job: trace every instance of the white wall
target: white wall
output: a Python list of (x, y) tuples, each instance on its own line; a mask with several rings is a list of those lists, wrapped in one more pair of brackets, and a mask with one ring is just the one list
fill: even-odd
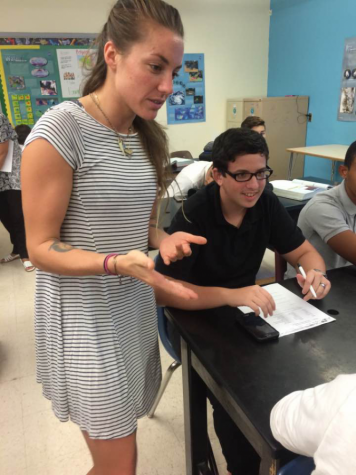
[[(171, 0), (170, 3), (180, 10), (185, 29), (185, 52), (190, 53), (205, 53), (206, 123), (170, 125), (168, 129), (171, 150), (190, 150), (194, 156), (198, 156), (206, 143), (213, 139), (225, 129), (225, 104), (227, 98), (261, 95), (267, 95), (268, 44), (269, 40), (269, 0)], [(106, 19), (113, 1), (104, 0), (100, 2), (92, 0), (16, 0), (1, 0), (0, 32), (69, 33), (95, 33), (99, 31)], [(159, 122), (167, 125), (165, 106), (158, 115)]]

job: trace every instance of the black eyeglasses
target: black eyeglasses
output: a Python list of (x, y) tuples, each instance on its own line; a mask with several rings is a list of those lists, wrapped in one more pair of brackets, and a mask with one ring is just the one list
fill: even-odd
[(257, 180), (264, 180), (268, 178), (272, 175), (273, 171), (272, 169), (268, 168), (269, 169), (262, 170), (255, 173), (248, 172), (244, 172), (232, 173), (228, 171), (223, 172), (225, 173), (233, 178), (235, 181), (240, 182), (246, 182), (251, 180), (253, 176), (255, 176)]

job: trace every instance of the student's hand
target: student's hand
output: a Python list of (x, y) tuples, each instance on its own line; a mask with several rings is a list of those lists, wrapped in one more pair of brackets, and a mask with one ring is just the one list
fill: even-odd
[(196, 244), (203, 245), (207, 242), (206, 238), (183, 232), (176, 232), (162, 240), (159, 247), (159, 251), (165, 265), (168, 265), (172, 262), (183, 259), (183, 258), (192, 254), (190, 244)]
[[(324, 277), (322, 273), (311, 269), (306, 274), (306, 279), (301, 274), (297, 274), (296, 276), (298, 283), (302, 288), (303, 300), (308, 301), (309, 299), (321, 299), (325, 297), (328, 293), (330, 291), (331, 285), (330, 281)], [(315, 298), (310, 289), (311, 284), (317, 296), (316, 298)]]
[(235, 289), (229, 289), (230, 298), (227, 304), (233, 307), (248, 306), (255, 312), (256, 316), (259, 316), (261, 309), (265, 318), (273, 315), (273, 311), (277, 308), (276, 307), (273, 297), (264, 288), (257, 285)]
[(154, 270), (154, 261), (143, 253), (139, 251), (134, 250), (125, 255), (119, 256), (116, 259), (116, 267), (119, 275), (124, 275), (131, 276), (144, 282), (154, 288), (187, 300), (198, 298), (197, 294), (191, 290), (185, 287), (181, 284), (170, 280), (166, 278), (161, 274)]

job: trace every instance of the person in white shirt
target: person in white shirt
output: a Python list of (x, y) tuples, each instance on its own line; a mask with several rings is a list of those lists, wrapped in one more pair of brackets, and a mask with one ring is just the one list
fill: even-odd
[(192, 189), (197, 190), (213, 181), (212, 170), (212, 162), (204, 161), (197, 161), (185, 167), (175, 178), (169, 186), (167, 190), (167, 193), (170, 198), (174, 197), (176, 199), (180, 201), (188, 197), (188, 191)]
[(311, 475), (354, 475), (356, 471), (356, 374), (340, 375), (331, 382), (301, 391), (294, 392), (285, 397), (274, 406), (271, 413), (271, 429), (274, 437), (287, 449), (298, 454), (313, 457), (316, 467)]

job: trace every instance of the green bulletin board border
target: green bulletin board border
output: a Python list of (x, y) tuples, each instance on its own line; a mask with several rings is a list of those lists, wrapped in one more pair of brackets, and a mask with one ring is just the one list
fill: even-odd
[[(0, 33), (0, 102), (2, 111), (9, 119), (14, 126), (20, 123), (27, 123), (31, 127), (38, 119), (40, 114), (44, 113), (49, 106), (36, 106), (36, 97), (31, 97), (31, 106), (27, 101), (26, 108), (30, 117), (33, 116), (33, 123), (30, 123), (32, 119), (24, 120), (15, 119), (13, 100), (14, 95), (21, 95), (21, 90), (10, 90), (6, 82), (6, 71), (7, 65), (4, 66), (3, 55), (8, 58), (7, 52), (13, 52), (14, 56), (27, 55), (27, 57), (29, 52), (35, 56), (50, 56), (54, 70), (51, 76), (42, 80), (55, 80), (57, 88), (57, 96), (41, 96), (42, 99), (51, 98), (60, 102), (67, 99), (62, 93), (57, 56), (57, 49), (92, 49), (96, 35), (89, 33), (80, 33), (76, 34), (58, 33), (56, 34), (44, 33), (40, 36), (36, 36), (32, 33)], [(22, 95), (24, 99), (27, 94), (25, 89)], [(26, 102), (21, 103), (22, 110)]]

